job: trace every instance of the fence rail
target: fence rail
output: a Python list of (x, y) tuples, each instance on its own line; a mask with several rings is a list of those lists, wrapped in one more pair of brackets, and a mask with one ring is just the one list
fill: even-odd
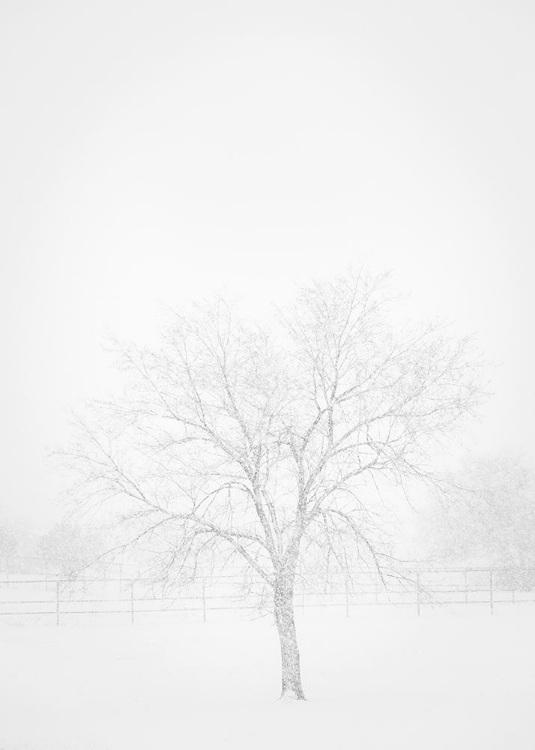
[[(126, 615), (133, 625), (139, 616), (160, 613), (198, 613), (205, 622), (209, 613), (219, 611), (269, 611), (269, 597), (262, 580), (249, 580), (249, 593), (244, 593), (242, 580), (231, 574), (214, 577), (208, 576), (174, 591), (146, 579), (47, 579), (30, 576), (0, 580), (0, 617), (54, 617), (58, 626), (70, 615)], [(348, 618), (353, 608), (365, 606), (391, 606), (411, 608), (419, 617), (425, 607), (444, 605), (484, 605), (490, 614), (494, 614), (496, 606), (535, 603), (535, 570), (472, 569), (420, 570), (400, 580), (394, 585), (385, 588), (380, 578), (367, 575), (359, 579), (326, 581), (316, 588), (302, 588), (295, 593), (295, 609), (303, 614), (310, 609), (343, 610)]]

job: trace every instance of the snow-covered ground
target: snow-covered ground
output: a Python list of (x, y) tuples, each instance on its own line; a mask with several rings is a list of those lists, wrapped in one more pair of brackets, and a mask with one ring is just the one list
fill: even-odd
[(184, 749), (282, 750), (346, 748), (388, 750), (533, 750), (535, 746), (535, 610), (509, 604), (490, 616), (487, 609), (427, 610), (419, 618), (406, 610), (362, 608), (349, 619), (317, 615), (298, 618), (304, 685), (308, 700), (304, 703), (279, 703), (279, 653), (275, 629), (268, 620), (189, 622), (145, 620), (134, 625), (104, 618), (90, 625), (84, 619), (57, 627), (49, 620), (38, 625), (0, 623), (0, 750), (151, 750)]

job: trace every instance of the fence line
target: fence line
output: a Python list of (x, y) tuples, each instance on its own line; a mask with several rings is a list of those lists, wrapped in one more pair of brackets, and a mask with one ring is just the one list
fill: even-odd
[[(44, 598), (36, 596), (32, 598), (0, 597), (0, 616), (55, 616), (57, 626), (69, 615), (128, 614), (133, 625), (138, 615), (162, 613), (202, 613), (202, 621), (206, 622), (209, 611), (268, 610), (264, 588), (248, 596), (237, 591), (241, 579), (228, 573), (223, 575), (199, 577), (197, 585), (185, 586), (173, 596), (165, 596), (165, 585), (160, 582), (161, 595), (153, 596), (141, 591), (140, 587), (154, 591), (156, 583), (148, 579), (49, 579), (37, 578), (0, 580), (0, 593), (9, 593), (31, 586), (54, 586), (54, 597)], [(323, 591), (301, 588), (295, 594), (295, 609), (303, 614), (309, 609), (344, 608), (346, 617), (350, 617), (351, 608), (365, 606), (384, 606), (411, 607), (419, 617), (425, 605), (486, 605), (490, 614), (494, 615), (497, 604), (510, 604), (535, 603), (535, 570), (472, 568), (465, 569), (418, 570), (400, 586), (380, 589), (379, 579), (368, 576), (355, 588), (356, 580), (323, 581)], [(120, 584), (120, 594), (114, 597), (76, 597), (76, 589), (81, 586), (84, 591), (93, 586), (105, 587), (111, 584)], [(234, 583), (236, 591), (217, 591), (217, 587), (228, 586)], [(259, 579), (249, 581), (249, 587), (263, 586), (263, 582)], [(94, 608), (96, 604), (109, 605), (105, 608)], [(151, 607), (154, 602), (159, 602), (159, 608)]]

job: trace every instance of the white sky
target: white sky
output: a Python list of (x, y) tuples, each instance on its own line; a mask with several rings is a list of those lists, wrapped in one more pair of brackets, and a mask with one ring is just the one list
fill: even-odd
[(412, 292), (414, 309), (422, 316), (440, 313), (456, 321), (461, 332), (477, 330), (487, 357), (503, 364), (492, 380), (496, 395), (475, 438), (479, 447), (533, 449), (535, 437), (535, 344), (532, 336), (535, 221), (535, 5), (530, 2), (357, 2), (312, 1), (258, 2), (67, 2), (3, 0), (0, 11), (0, 240), (0, 319), (2, 346), (0, 516), (24, 517), (45, 526), (60, 515), (53, 501), (60, 483), (44, 462), (45, 448), (68, 440), (65, 410), (82, 398), (101, 393), (110, 381), (109, 360), (100, 352), (106, 328), (124, 337), (152, 338), (162, 317), (160, 308), (223, 286), (246, 295), (252, 307), (289, 297), (294, 279), (337, 272), (350, 264), (394, 269), (400, 289)]

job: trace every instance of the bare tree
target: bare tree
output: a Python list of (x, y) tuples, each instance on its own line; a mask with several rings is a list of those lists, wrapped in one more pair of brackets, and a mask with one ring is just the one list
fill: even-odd
[(420, 535), (425, 542), (427, 554), (451, 564), (489, 566), (504, 569), (500, 581), (507, 585), (533, 588), (535, 577), (535, 473), (524, 457), (508, 454), (496, 454), (466, 460), (440, 489), (440, 493), (435, 495), (438, 505), (428, 505), (429, 512), (422, 517)]
[(39, 538), (38, 547), (38, 554), (46, 571), (54, 571), (64, 576), (73, 577), (89, 565), (100, 554), (102, 543), (96, 533), (90, 533), (85, 528), (72, 523), (63, 522), (57, 524), (48, 532)]
[(17, 542), (17, 538), (11, 529), (7, 526), (0, 526), (0, 565), (4, 568), (6, 572), (10, 573), (11, 562), (17, 550), (18, 543)]
[(405, 481), (435, 479), (432, 457), (437, 444), (471, 412), (479, 399), (478, 370), (468, 340), (454, 341), (443, 326), (433, 325), (414, 331), (395, 320), (396, 302), (389, 299), (387, 279), (363, 273), (348, 275), (328, 283), (314, 283), (301, 291), (294, 307), (282, 313), (270, 331), (235, 320), (232, 307), (222, 301), (186, 316), (175, 313), (158, 349), (150, 350), (119, 344), (120, 364), (126, 375), (125, 395), (111, 403), (96, 403), (93, 419), (78, 422), (78, 438), (68, 456), (80, 473), (76, 496), (85, 499), (85, 508), (111, 507), (130, 534), (125, 544), (135, 545), (148, 540), (159, 557), (160, 570), (174, 571), (212, 555), (217, 559), (239, 560), (269, 588), (282, 654), (282, 696), (304, 699), (293, 607), (294, 589), (300, 563), (315, 547), (350, 568), (350, 547), (382, 573), (390, 563), (381, 541), (382, 518), (376, 488), (389, 483), (402, 495)]

